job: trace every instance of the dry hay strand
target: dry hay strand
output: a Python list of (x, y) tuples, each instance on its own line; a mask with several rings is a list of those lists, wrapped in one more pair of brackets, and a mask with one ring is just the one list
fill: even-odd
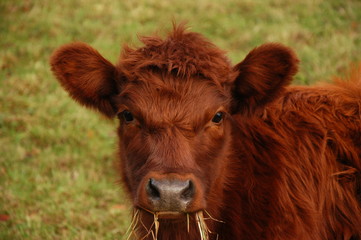
[(155, 234), (155, 235), (153, 239), (157, 240), (158, 232), (159, 228), (158, 213), (154, 213), (156, 214), (153, 214), (154, 218)]
[[(197, 223), (201, 238), (201, 240), (209, 240), (209, 234), (213, 234), (216, 235), (216, 240), (218, 240), (219, 235), (216, 233), (211, 231), (208, 227), (205, 221), (207, 220), (211, 220), (222, 223), (226, 223), (225, 222), (212, 217), (208, 211), (204, 210), (196, 213), (196, 219)], [(207, 214), (208, 216), (209, 217), (205, 218), (203, 212)]]
[(210, 232), (208, 228), (203, 215), (203, 211), (200, 211), (196, 213), (196, 220), (200, 235), (201, 239), (202, 240), (208, 240), (209, 238), (209, 237), (208, 233)]
[[(138, 240), (142, 240), (146, 239), (149, 235), (151, 235), (153, 240), (157, 240), (158, 230), (159, 228), (158, 215), (157, 213), (153, 214), (154, 216), (154, 221), (152, 224), (149, 229), (146, 227), (141, 218), (141, 213), (139, 209), (135, 209), (137, 210), (134, 210), (132, 219), (131, 223), (126, 232), (123, 238), (123, 239), (128, 240), (132, 239)], [(146, 229), (146, 233), (143, 237), (139, 237), (137, 234), (136, 230), (139, 225)], [(155, 233), (153, 230), (153, 225), (155, 229)]]
[(203, 210), (208, 216), (209, 217), (204, 219), (207, 220), (209, 219), (217, 222), (224, 223), (226, 222), (219, 220), (212, 217), (208, 211), (204, 210)]
[(139, 220), (139, 212), (141, 212), (137, 209), (135, 210), (133, 210), (133, 214), (131, 223), (126, 232), (123, 238), (124, 239), (128, 240), (131, 239), (132, 236), (134, 236), (136, 240), (138, 238), (135, 230), (138, 224)]

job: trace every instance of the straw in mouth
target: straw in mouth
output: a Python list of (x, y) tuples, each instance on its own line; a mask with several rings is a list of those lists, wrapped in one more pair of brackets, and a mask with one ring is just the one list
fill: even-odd
[[(192, 213), (170, 212), (153, 212), (146, 209), (141, 208), (139, 209), (134, 209), (133, 213), (133, 217), (130, 225), (123, 239), (130, 240), (130, 239), (141, 240), (147, 239), (150, 235), (153, 240), (158, 240), (158, 234), (160, 225), (159, 221), (159, 217), (164, 218), (165, 215), (167, 220), (170, 216), (174, 216), (185, 215), (187, 222), (187, 228), (186, 230), (189, 234), (190, 224), (190, 220), (189, 215)], [(208, 227), (206, 221), (210, 220), (223, 223), (225, 222), (218, 220), (214, 218), (205, 210), (202, 210), (194, 213), (197, 226), (200, 236), (200, 240), (209, 240), (209, 234), (215, 234), (218, 240), (218, 234), (211, 231)], [(153, 222), (152, 224), (148, 229), (142, 221), (141, 216), (141, 209), (153, 215)], [(138, 236), (136, 229), (140, 226), (146, 230), (146, 234), (143, 236)], [(207, 216), (209, 217), (204, 217), (204, 212)]]

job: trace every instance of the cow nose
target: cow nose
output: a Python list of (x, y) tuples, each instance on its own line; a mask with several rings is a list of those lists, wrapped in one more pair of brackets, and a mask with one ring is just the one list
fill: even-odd
[(192, 200), (195, 192), (194, 185), (191, 180), (162, 179), (159, 180), (150, 178), (146, 187), (146, 192), (154, 211), (174, 211), (183, 212), (186, 210), (187, 206)]

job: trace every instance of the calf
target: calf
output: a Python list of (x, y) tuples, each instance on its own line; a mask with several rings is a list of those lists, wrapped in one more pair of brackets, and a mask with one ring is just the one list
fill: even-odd
[(109, 118), (119, 117), (119, 152), (122, 180), (134, 206), (134, 215), (129, 234), (138, 239), (178, 240), (183, 239), (288, 239), (361, 239), (361, 76), (356, 74), (348, 81), (339, 81), (331, 85), (321, 85), (313, 87), (297, 86), (288, 86), (297, 71), (299, 61), (293, 51), (282, 45), (273, 43), (265, 44), (252, 50), (241, 63), (233, 66), (223, 52), (199, 34), (186, 31), (183, 26), (176, 26), (165, 39), (154, 36), (140, 38), (145, 45), (136, 49), (125, 47), (117, 64), (113, 65), (87, 44), (78, 42), (63, 46), (56, 50), (51, 58), (51, 67), (55, 76), (71, 97), (83, 105), (97, 110)]

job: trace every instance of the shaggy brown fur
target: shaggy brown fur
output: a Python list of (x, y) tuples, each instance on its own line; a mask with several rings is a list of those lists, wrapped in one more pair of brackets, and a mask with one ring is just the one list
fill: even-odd
[[(122, 178), (127, 191), (139, 213), (137, 227), (137, 234), (141, 240), (151, 228), (154, 232), (154, 207), (146, 190), (150, 179), (188, 181), (192, 182), (192, 201), (175, 217), (163, 217), (160, 212), (158, 239), (163, 240), (200, 239), (195, 213), (200, 211), (213, 217), (205, 220), (211, 232), (210, 239), (241, 239), (320, 239), (361, 239), (361, 75), (356, 72), (349, 81), (337, 81), (333, 84), (310, 87), (288, 86), (297, 70), (298, 60), (293, 51), (279, 44), (265, 44), (251, 51), (242, 62), (233, 67), (223, 52), (199, 34), (185, 31), (183, 26), (178, 26), (164, 39), (155, 36), (142, 38), (144, 46), (135, 50), (126, 46), (117, 65), (113, 66), (91, 47), (83, 43), (73, 43), (59, 48), (51, 58), (52, 70), (59, 81), (75, 100), (84, 105), (98, 110), (109, 117), (120, 116), (120, 125), (118, 130)], [(150, 233), (145, 239), (153, 239)], [(188, 212), (189, 230), (186, 216)]]

